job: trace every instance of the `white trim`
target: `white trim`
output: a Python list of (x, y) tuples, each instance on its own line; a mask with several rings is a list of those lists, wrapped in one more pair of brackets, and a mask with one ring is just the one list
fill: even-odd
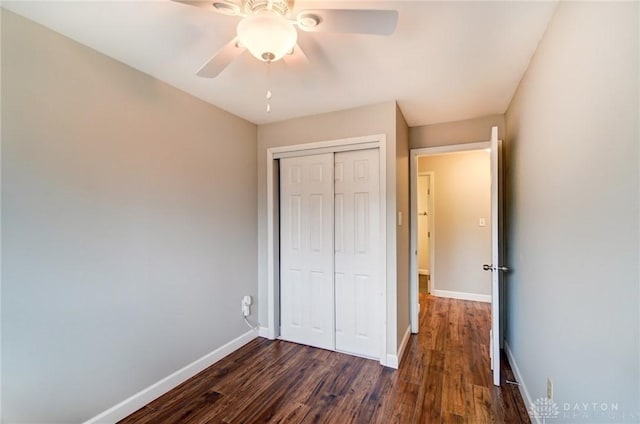
[[(387, 139), (385, 134), (375, 136), (379, 139), (379, 156), (380, 200), (380, 240), (379, 253), (380, 257), (378, 273), (382, 281), (379, 286), (381, 290), (379, 294), (380, 298), (380, 306), (382, 310), (380, 326), (380, 361), (381, 365), (386, 365), (387, 341), (388, 334), (387, 329), (387, 324), (389, 321), (387, 314), (388, 308), (387, 285), (389, 280), (387, 277), (388, 241), (387, 220)], [(393, 290), (397, 290), (397, 281), (393, 279), (394, 285)], [(396, 319), (392, 319), (393, 325), (396, 325)], [(392, 242), (394, 246), (396, 242), (394, 238)]]
[(432, 287), (431, 293), (433, 296), (463, 300), (476, 301), (488, 303), (491, 303), (491, 295), (469, 293), (453, 291), (434, 289)]
[(477, 150), (487, 149), (491, 148), (491, 144), (490, 140), (477, 142), (449, 145), (433, 147), (411, 149), (411, 154), (415, 153), (416, 156), (437, 155), (450, 153), (454, 153), (470, 151)]
[(319, 151), (328, 152), (355, 150), (367, 148), (377, 148), (379, 152), (380, 180), (380, 232), (381, 236), (380, 263), (380, 274), (381, 284), (385, 284), (380, 293), (380, 303), (382, 310), (382, 317), (380, 325), (380, 361), (382, 365), (388, 366), (387, 343), (387, 288), (385, 283), (387, 279), (387, 221), (386, 217), (387, 211), (386, 201), (387, 191), (387, 166), (386, 147), (387, 139), (385, 134), (375, 134), (373, 135), (285, 146), (268, 148), (266, 153), (267, 167), (267, 285), (267, 305), (261, 305), (267, 312), (267, 325), (260, 334), (267, 334), (268, 339), (275, 339), (279, 337), (278, 309), (279, 296), (277, 296), (277, 268), (275, 252), (275, 232), (277, 224), (274, 214), (275, 201), (274, 162), (277, 158), (289, 155), (297, 156), (312, 154)]
[(384, 365), (381, 361), (382, 365), (390, 368), (397, 369), (398, 369), (399, 364), (398, 357), (396, 354), (386, 354), (386, 357)]
[(499, 226), (499, 221), (500, 195), (499, 191), (500, 181), (500, 166), (499, 159), (500, 143), (497, 137), (497, 126), (492, 126), (491, 133), (490, 164), (491, 176), (491, 254), (492, 259), (491, 263), (495, 269), (491, 273), (491, 292), (496, 301), (491, 304), (491, 331), (490, 333), (491, 341), (490, 345), (493, 375), (493, 382), (495, 386), (500, 386), (501, 381), (500, 374), (500, 325), (499, 327), (500, 313), (499, 303), (500, 295), (500, 283), (502, 272), (498, 271), (495, 267), (502, 266), (500, 249), (501, 243), (500, 239), (501, 233)]
[[(358, 144), (369, 143), (376, 143), (381, 141), (381, 137), (386, 139), (386, 134), (375, 134), (373, 135), (324, 141), (277, 147), (268, 148), (268, 152), (272, 153), (274, 159), (278, 157), (278, 154), (296, 151), (304, 151), (320, 149), (325, 149), (333, 147), (340, 149), (340, 150), (326, 150), (329, 151), (341, 151), (341, 147), (347, 145), (354, 146)], [(367, 147), (368, 148), (372, 148), (377, 146)], [(352, 150), (358, 149), (354, 147)]]
[(198, 359), (177, 371), (146, 388), (128, 398), (114, 406), (86, 421), (82, 424), (97, 424), (114, 423), (126, 417), (195, 375), (256, 338), (257, 335), (255, 330), (250, 330), (235, 339), (215, 350)]
[(269, 329), (266, 327), (260, 326), (258, 329), (258, 336), (261, 337), (265, 338), (269, 338)]
[(397, 354), (386, 354), (386, 362), (385, 366), (395, 369), (398, 369), (404, 355), (406, 347), (409, 341), (411, 334), (411, 328), (409, 325), (406, 330), (398, 350)]
[(280, 335), (276, 331), (276, 319), (275, 304), (276, 300), (275, 291), (275, 277), (274, 272), (275, 268), (274, 243), (274, 227), (275, 223), (274, 212), (274, 191), (273, 170), (275, 165), (272, 150), (268, 148), (266, 153), (267, 167), (266, 169), (267, 173), (267, 305), (262, 304), (259, 306), (267, 311), (267, 326), (268, 338), (273, 340)]
[[(419, 287), (417, 248), (418, 250), (417, 225), (418, 215), (417, 204), (418, 157), (422, 156), (461, 152), (491, 148), (491, 141), (485, 141), (483, 142), (467, 143), (443, 146), (411, 149), (410, 154), (410, 253), (410, 323), (412, 332), (417, 333), (419, 328), (419, 303), (418, 299)], [(430, 228), (432, 235), (430, 246), (431, 267), (430, 271), (433, 273), (434, 269), (435, 247), (435, 229), (432, 224)], [(432, 196), (435, 187), (434, 180), (435, 175), (431, 181)], [(431, 293), (434, 294), (433, 285), (435, 281), (432, 274), (431, 288), (432, 287)], [(432, 206), (431, 210), (432, 214), (431, 219), (433, 219), (434, 209)]]
[(527, 387), (522, 375), (516, 362), (512, 352), (506, 340), (504, 342), (504, 349), (515, 378), (515, 380), (519, 383), (518, 388), (523, 399), (525, 403), (525, 407), (529, 416), (530, 420), (538, 424), (542, 424), (539, 418), (534, 416), (530, 413), (530, 409), (529, 406), (533, 404), (533, 401), (529, 394)]
[[(428, 286), (429, 293), (430, 293), (435, 284), (435, 259), (436, 255), (435, 242), (436, 238), (435, 223), (435, 209), (434, 205), (435, 191), (435, 171), (428, 171), (426, 172), (418, 172), (415, 185), (417, 191), (418, 182), (418, 178), (422, 176), (429, 176), (429, 192), (427, 200), (428, 221), (428, 225), (430, 236), (428, 241), (429, 257), (429, 270), (418, 269), (419, 275), (428, 275), (430, 279)], [(416, 267), (419, 263), (419, 253), (418, 248), (419, 244), (418, 227), (416, 226)], [(418, 195), (416, 190), (416, 224), (418, 221), (417, 212)], [(419, 328), (416, 326), (414, 333), (418, 332)], [(418, 296), (416, 295), (415, 301), (419, 303)], [(416, 164), (416, 169), (419, 169), (419, 163)], [(419, 293), (419, 280), (418, 283), (418, 291)], [(418, 314), (419, 312), (419, 304), (418, 305)], [(426, 270), (426, 274), (422, 272)], [(415, 325), (418, 325), (417, 320)], [(410, 226), (410, 231), (412, 230)]]
[[(434, 203), (436, 186), (435, 171), (430, 171), (426, 173), (429, 177), (429, 193), (427, 199), (428, 218), (429, 238), (428, 242), (429, 246), (429, 279), (428, 290), (430, 294), (433, 287), (434, 287), (436, 279), (435, 271), (436, 247), (436, 239), (437, 237), (435, 223), (435, 218), (436, 212)], [(419, 304), (418, 306), (418, 314), (419, 312)]]
[(332, 146), (328, 147), (290, 151), (274, 153), (274, 159), (278, 159), (294, 157), (313, 155), (329, 153), (336, 153), (348, 151), (371, 149), (378, 148), (378, 141), (373, 142), (367, 142), (343, 145)]
[(408, 326), (405, 332), (399, 348), (398, 351), (399, 364), (400, 364), (404, 356), (411, 334), (411, 328), (412, 327)]
[(419, 277), (416, 271), (419, 265), (418, 254), (418, 230), (417, 226), (418, 218), (418, 196), (417, 192), (418, 174), (418, 156), (411, 149), (409, 166), (410, 170), (410, 209), (409, 213), (410, 217), (409, 223), (410, 239), (410, 248), (409, 252), (410, 262), (410, 266), (409, 270), (410, 274), (410, 299), (409, 303), (410, 319), (410, 325), (412, 333), (418, 333), (419, 329)]

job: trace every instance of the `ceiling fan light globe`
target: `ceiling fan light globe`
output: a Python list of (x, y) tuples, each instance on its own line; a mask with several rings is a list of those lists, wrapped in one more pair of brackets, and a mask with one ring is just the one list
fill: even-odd
[(280, 59), (292, 50), (297, 41), (297, 32), (291, 23), (283, 16), (271, 11), (263, 11), (253, 15), (249, 16), (240, 21), (237, 27), (237, 32), (238, 38), (241, 44), (246, 47), (253, 56), (262, 61), (275, 61)]

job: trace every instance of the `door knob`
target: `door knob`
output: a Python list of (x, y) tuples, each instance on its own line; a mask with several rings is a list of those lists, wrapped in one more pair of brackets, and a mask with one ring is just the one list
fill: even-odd
[(505, 266), (495, 266), (488, 264), (483, 264), (483, 270), (488, 271), (495, 271), (508, 272), (509, 270), (509, 268)]

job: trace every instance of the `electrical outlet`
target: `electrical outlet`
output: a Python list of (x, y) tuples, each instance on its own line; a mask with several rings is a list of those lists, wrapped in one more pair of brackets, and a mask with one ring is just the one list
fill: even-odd
[(250, 306), (252, 304), (252, 300), (251, 296), (244, 296), (241, 303), (242, 307), (242, 312), (244, 317), (251, 315)]
[(553, 400), (553, 381), (548, 376), (547, 383), (547, 397), (549, 400)]

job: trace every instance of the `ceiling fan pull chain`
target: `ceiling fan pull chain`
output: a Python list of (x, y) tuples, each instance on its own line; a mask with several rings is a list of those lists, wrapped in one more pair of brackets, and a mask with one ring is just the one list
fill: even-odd
[(271, 62), (270, 60), (266, 62), (267, 64), (267, 82), (266, 99), (267, 103), (266, 105), (266, 109), (267, 113), (270, 113), (271, 109), (270, 101), (272, 96), (272, 93), (270, 89), (271, 81), (271, 77), (270, 66)]

